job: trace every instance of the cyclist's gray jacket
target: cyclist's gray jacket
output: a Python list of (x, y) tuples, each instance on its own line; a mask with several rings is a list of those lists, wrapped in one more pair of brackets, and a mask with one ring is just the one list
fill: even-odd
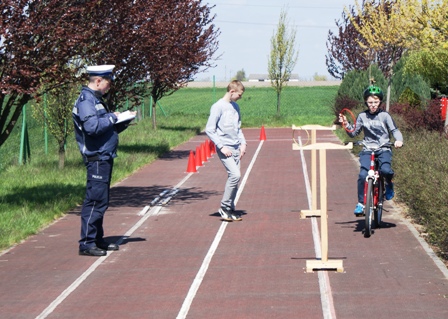
[[(390, 141), (390, 134), (392, 134), (396, 141), (403, 141), (403, 136), (388, 112), (380, 110), (374, 114), (372, 114), (367, 110), (358, 115), (356, 122), (356, 129), (352, 132), (346, 132), (350, 137), (354, 137), (361, 133), (361, 129), (364, 134), (364, 140), (369, 147), (374, 147)], [(346, 128), (352, 131), (353, 127), (350, 123)]]
[(242, 144), (247, 144), (241, 128), (241, 121), (240, 110), (238, 104), (234, 102), (227, 102), (222, 98), (212, 105), (206, 126), (205, 131), (208, 136), (219, 150), (224, 146), (231, 147), (237, 149)]

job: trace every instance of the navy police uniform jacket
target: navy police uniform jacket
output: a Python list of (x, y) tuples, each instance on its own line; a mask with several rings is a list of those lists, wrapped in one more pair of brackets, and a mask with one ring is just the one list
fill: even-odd
[(124, 123), (116, 124), (117, 118), (115, 114), (110, 112), (105, 102), (103, 101), (101, 92), (93, 90), (86, 86), (83, 86), (80, 95), (76, 101), (72, 112), (75, 130), (75, 136), (81, 153), (85, 161), (100, 160), (108, 160), (117, 157), (118, 138), (118, 134), (126, 128), (128, 123)]

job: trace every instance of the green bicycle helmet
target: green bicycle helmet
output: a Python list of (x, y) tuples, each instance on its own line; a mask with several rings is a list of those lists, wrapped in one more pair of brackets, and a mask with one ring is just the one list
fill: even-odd
[(382, 101), (384, 96), (382, 91), (379, 87), (372, 85), (371, 85), (363, 92), (364, 102), (370, 96), (376, 96)]

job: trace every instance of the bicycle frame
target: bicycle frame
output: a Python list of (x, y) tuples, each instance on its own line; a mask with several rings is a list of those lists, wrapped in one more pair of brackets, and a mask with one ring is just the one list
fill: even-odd
[[(379, 181), (382, 177), (379, 170), (379, 165), (378, 161), (376, 157), (375, 151), (371, 151), (370, 162), (370, 168), (367, 175), (364, 188), (364, 206), (366, 203), (366, 201), (368, 185), (369, 180), (372, 180), (373, 184), (373, 185), (378, 186)], [(374, 198), (373, 196), (374, 201), (373, 202), (374, 206), (378, 205), (379, 201), (379, 196), (378, 187), (375, 187), (374, 190)]]
[(363, 145), (371, 152), (370, 159), (370, 167), (365, 181), (364, 194), (364, 206), (365, 224), (364, 237), (370, 237), (373, 231), (372, 223), (375, 228), (379, 228), (381, 225), (385, 187), (384, 177), (382, 175), (379, 169), (379, 164), (376, 152), (384, 146), (391, 146), (393, 143), (388, 142), (374, 148), (370, 147), (363, 141), (356, 143)]

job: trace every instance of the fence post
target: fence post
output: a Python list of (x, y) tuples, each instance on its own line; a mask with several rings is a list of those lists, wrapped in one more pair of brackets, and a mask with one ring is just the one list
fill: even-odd
[(216, 96), (216, 90), (215, 79), (215, 75), (213, 75), (213, 100), (212, 104), (213, 104), (217, 101)]
[(25, 104), (23, 108), (22, 115), (22, 124), (21, 139), (19, 157), (19, 165), (21, 165), (26, 162), (27, 158), (30, 158), (30, 148), (28, 134), (26, 119), (26, 108), (27, 104)]
[(44, 140), (45, 154), (48, 155), (48, 140), (47, 123), (47, 93), (45, 93), (44, 96)]

